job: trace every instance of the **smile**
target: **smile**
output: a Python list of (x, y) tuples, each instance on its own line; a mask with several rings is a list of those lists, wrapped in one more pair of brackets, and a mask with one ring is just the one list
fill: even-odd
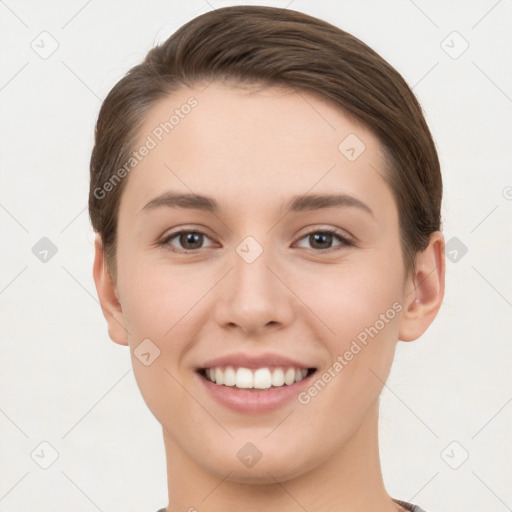
[(206, 379), (220, 386), (234, 387), (240, 389), (255, 389), (262, 390), (286, 386), (290, 386), (306, 378), (314, 369), (286, 367), (263, 367), (255, 369), (240, 367), (226, 366), (228, 367), (214, 367), (202, 369), (200, 372)]
[(221, 405), (238, 413), (247, 414), (264, 414), (277, 410), (289, 403), (296, 403), (295, 399), (310, 383), (317, 370), (313, 368), (285, 367), (262, 367), (250, 369), (242, 366), (212, 366), (195, 371), (202, 387), (213, 400)]

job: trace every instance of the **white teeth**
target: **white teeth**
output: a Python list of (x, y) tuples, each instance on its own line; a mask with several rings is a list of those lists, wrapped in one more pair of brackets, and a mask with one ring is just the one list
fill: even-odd
[(254, 382), (253, 387), (259, 389), (266, 389), (271, 387), (272, 381), (271, 371), (267, 368), (259, 368), (254, 373)]
[(284, 376), (285, 384), (290, 385), (294, 383), (295, 381), (296, 371), (292, 368), (288, 368)]
[[(254, 387), (254, 380), (252, 371), (246, 368), (238, 368), (236, 373), (236, 377), (235, 386), (239, 388), (250, 388)], [(216, 381), (217, 384), (222, 384), (217, 381)], [(216, 372), (219, 370), (217, 367)]]
[(277, 368), (271, 369), (266, 367), (253, 370), (241, 367), (235, 370), (231, 365), (225, 368), (218, 367), (205, 369), (205, 374), (207, 379), (219, 385), (232, 386), (242, 389), (268, 389), (271, 387), (281, 387), (284, 385), (291, 385), (304, 379), (307, 375), (308, 369), (284, 368)]
[(283, 386), (283, 385), (285, 381), (284, 372), (282, 368), (276, 368), (272, 373), (272, 386), (278, 387)]
[(306, 377), (307, 373), (307, 370), (303, 369), (304, 370), (297, 371), (295, 377), (295, 382), (298, 382), (302, 380)]
[(235, 386), (236, 382), (236, 374), (233, 368), (234, 367), (227, 367), (224, 371), (224, 385), (227, 386)]

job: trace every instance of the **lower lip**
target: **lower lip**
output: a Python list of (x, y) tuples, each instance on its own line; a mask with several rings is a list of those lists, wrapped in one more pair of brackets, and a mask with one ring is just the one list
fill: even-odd
[(281, 387), (271, 388), (264, 390), (248, 390), (216, 384), (212, 382), (197, 372), (198, 377), (214, 399), (221, 404), (237, 412), (258, 414), (273, 411), (278, 409), (291, 400), (297, 397), (304, 387), (308, 385), (311, 378), (316, 372), (313, 372), (302, 380), (291, 385), (285, 385)]

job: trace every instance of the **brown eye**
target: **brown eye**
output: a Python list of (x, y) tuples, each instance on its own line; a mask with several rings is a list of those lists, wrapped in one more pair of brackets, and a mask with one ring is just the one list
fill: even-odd
[(313, 248), (318, 249), (322, 249), (331, 248), (333, 240), (333, 235), (329, 233), (314, 233), (309, 235), (309, 240)]
[[(307, 239), (308, 243), (310, 244), (310, 248), (321, 251), (327, 251), (331, 249), (342, 248), (348, 246), (353, 245), (349, 239), (335, 229), (324, 229), (320, 230), (312, 231), (301, 238), (301, 240)], [(338, 242), (333, 245), (337, 240)]]
[[(182, 230), (171, 234), (162, 241), (162, 245), (169, 247), (173, 251), (179, 252), (180, 250), (184, 252), (191, 251), (195, 251), (202, 248), (206, 239), (210, 240), (205, 234), (197, 231)], [(172, 242), (177, 239), (177, 242)]]
[(193, 232), (188, 233), (183, 233), (179, 235), (179, 241), (182, 247), (188, 250), (193, 249), (197, 249), (201, 247), (203, 242), (203, 235), (199, 233)]

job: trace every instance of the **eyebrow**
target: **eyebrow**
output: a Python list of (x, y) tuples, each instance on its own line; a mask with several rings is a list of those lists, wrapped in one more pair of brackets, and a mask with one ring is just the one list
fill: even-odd
[[(284, 213), (295, 212), (312, 211), (326, 208), (343, 207), (355, 207), (360, 209), (374, 217), (374, 214), (370, 207), (360, 200), (348, 194), (306, 194), (292, 197), (284, 206)], [(207, 196), (190, 193), (179, 193), (170, 191), (162, 194), (156, 197), (150, 201), (143, 207), (142, 211), (150, 211), (161, 207), (176, 208), (194, 209), (211, 213), (218, 213), (220, 209), (219, 203), (214, 199)]]

